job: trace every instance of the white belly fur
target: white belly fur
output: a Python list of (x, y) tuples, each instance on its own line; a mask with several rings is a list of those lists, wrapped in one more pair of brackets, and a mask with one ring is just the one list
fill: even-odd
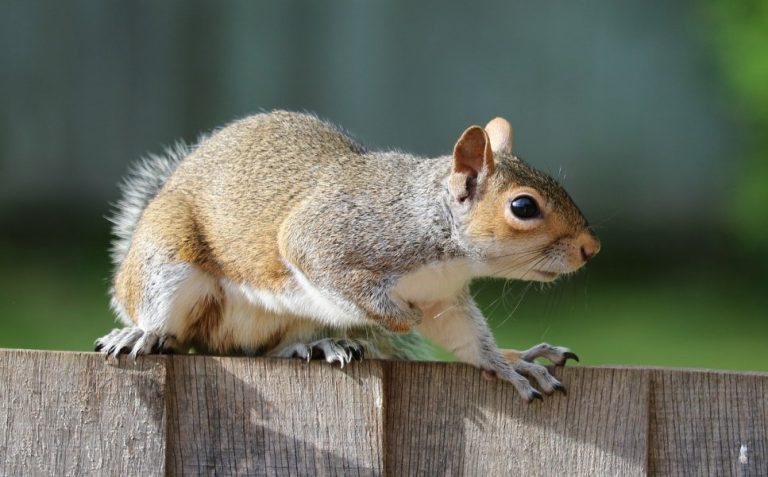
[[(237, 283), (225, 278), (219, 279), (224, 304), (220, 323), (210, 338), (211, 344), (233, 342), (244, 350), (258, 350), (277, 335), (284, 336), (282, 345), (301, 340), (311, 339), (313, 333), (323, 326), (341, 328), (374, 324), (364, 312), (352, 303), (329, 292), (321, 290), (311, 283), (302, 272), (287, 263), (293, 278), (283, 292), (278, 293), (254, 288), (246, 284)], [(470, 261), (462, 259), (425, 265), (399, 279), (393, 291), (393, 298), (416, 304), (430, 315), (451, 304), (472, 277), (482, 274), (482, 266)], [(210, 276), (211, 286), (215, 279)]]
[(444, 262), (437, 262), (425, 265), (401, 277), (394, 288), (393, 292), (399, 299), (422, 306), (428, 306), (433, 303), (453, 300), (473, 277), (483, 274), (483, 266), (466, 259), (457, 259)]
[(320, 290), (309, 282), (301, 272), (291, 266), (293, 280), (286, 287), (286, 291), (279, 293), (254, 288), (246, 284), (239, 284), (227, 279), (220, 279), (220, 284), (224, 294), (224, 305), (220, 324), (212, 341), (232, 339), (242, 348), (256, 350), (276, 335), (284, 335), (282, 346), (288, 342), (311, 339), (313, 332), (325, 325), (341, 328), (371, 324), (364, 312), (351, 303)]

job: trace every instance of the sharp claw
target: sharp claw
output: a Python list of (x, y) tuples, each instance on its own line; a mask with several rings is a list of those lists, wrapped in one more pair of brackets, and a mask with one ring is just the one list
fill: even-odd
[(562, 384), (558, 382), (554, 387), (554, 390), (558, 391), (564, 395), (567, 396), (567, 389)]
[(572, 359), (577, 362), (579, 362), (579, 357), (574, 353), (570, 351), (566, 351), (563, 355), (562, 365), (564, 365), (567, 360), (568, 359)]
[(538, 391), (534, 389), (532, 389), (528, 400), (529, 403), (536, 399), (543, 401), (543, 397), (541, 393)]
[(338, 362), (341, 369), (355, 360), (363, 360), (364, 348), (352, 341), (340, 340), (335, 340), (330, 338), (326, 338), (307, 344), (295, 344), (278, 355), (284, 357), (300, 358), (307, 361), (316, 360), (322, 360), (330, 364)]

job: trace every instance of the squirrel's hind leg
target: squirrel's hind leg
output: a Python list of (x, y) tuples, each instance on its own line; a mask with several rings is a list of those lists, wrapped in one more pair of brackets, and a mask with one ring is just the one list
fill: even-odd
[(362, 360), (364, 352), (364, 345), (359, 341), (347, 338), (325, 338), (306, 343), (299, 342), (290, 344), (278, 350), (271, 355), (275, 357), (290, 358), (300, 358), (308, 361), (314, 359), (323, 359), (329, 363), (339, 362), (341, 367), (355, 360)]
[(129, 324), (127, 328), (115, 330), (96, 342), (97, 350), (109, 356), (116, 356), (122, 353), (128, 353), (133, 356), (158, 353), (185, 352), (192, 343), (199, 344), (215, 349), (222, 348), (230, 343), (220, 343), (217, 335), (221, 319), (221, 288), (214, 277), (194, 264), (181, 260), (170, 250), (155, 246), (150, 253), (138, 254), (131, 250), (117, 273), (113, 289), (112, 306), (120, 320)]
[(143, 330), (137, 326), (114, 329), (107, 335), (95, 341), (95, 351), (100, 352), (109, 357), (115, 358), (120, 354), (129, 354), (134, 358), (139, 355), (154, 354), (152, 353), (167, 354), (174, 353), (180, 351), (181, 347), (174, 336), (159, 334)]

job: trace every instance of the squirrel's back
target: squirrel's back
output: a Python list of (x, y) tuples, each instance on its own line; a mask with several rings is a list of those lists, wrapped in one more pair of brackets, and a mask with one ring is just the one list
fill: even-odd
[(308, 114), (280, 111), (253, 115), (234, 122), (216, 132), (203, 142), (179, 165), (177, 173), (173, 174), (164, 188), (171, 192), (185, 194), (203, 216), (213, 224), (223, 219), (222, 206), (235, 207), (229, 219), (240, 218), (251, 221), (243, 225), (250, 228), (256, 218), (261, 226), (279, 220), (292, 203), (302, 200), (308, 191), (327, 181), (333, 181), (343, 170), (361, 162), (364, 149), (337, 127)]
[[(272, 180), (279, 178), (299, 180), (317, 177), (314, 173), (326, 167), (353, 162), (365, 152), (364, 148), (355, 142), (344, 132), (334, 125), (309, 114), (283, 111), (256, 114), (234, 122), (217, 131), (199, 145), (184, 163), (185, 173), (202, 174), (220, 166), (216, 173), (228, 173), (227, 179), (242, 180), (263, 179)], [(210, 172), (205, 178), (208, 183), (212, 179), (222, 182)], [(307, 164), (315, 164), (308, 169)]]
[[(257, 211), (261, 223), (268, 222), (281, 203), (297, 198), (296, 189), (305, 189), (308, 183), (319, 179), (319, 171), (333, 165), (353, 162), (365, 150), (339, 128), (310, 114), (284, 111), (275, 111), (253, 115), (236, 121), (207, 135), (202, 135), (194, 145), (178, 142), (161, 153), (148, 155), (133, 166), (120, 186), (121, 195), (109, 220), (113, 223), (114, 238), (112, 252), (113, 262), (117, 268), (125, 258), (138, 223), (149, 204), (159, 195), (169, 192), (186, 195), (192, 201), (199, 196), (198, 191), (205, 190), (208, 195), (196, 208), (203, 213), (207, 210), (215, 214), (210, 218), (216, 220), (217, 206), (204, 207), (226, 199), (243, 206), (240, 213), (254, 219)], [(306, 162), (318, 164), (315, 170), (307, 170)], [(247, 201), (242, 195), (243, 189), (250, 192)], [(252, 210), (256, 205), (259, 211)]]

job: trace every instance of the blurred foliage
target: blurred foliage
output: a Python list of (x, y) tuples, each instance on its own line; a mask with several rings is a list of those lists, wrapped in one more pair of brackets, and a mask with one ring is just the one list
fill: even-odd
[[(768, 44), (768, 2), (761, 0), (710, 0), (706, 9), (707, 22), (712, 25), (711, 32), (716, 56), (721, 64), (720, 69), (732, 93), (733, 98), (746, 127), (747, 148), (744, 166), (737, 168), (742, 183), (737, 193), (739, 206), (731, 208), (733, 224), (751, 246), (768, 255), (768, 133)], [(735, 157), (733, 163), (742, 162), (741, 158)]]

